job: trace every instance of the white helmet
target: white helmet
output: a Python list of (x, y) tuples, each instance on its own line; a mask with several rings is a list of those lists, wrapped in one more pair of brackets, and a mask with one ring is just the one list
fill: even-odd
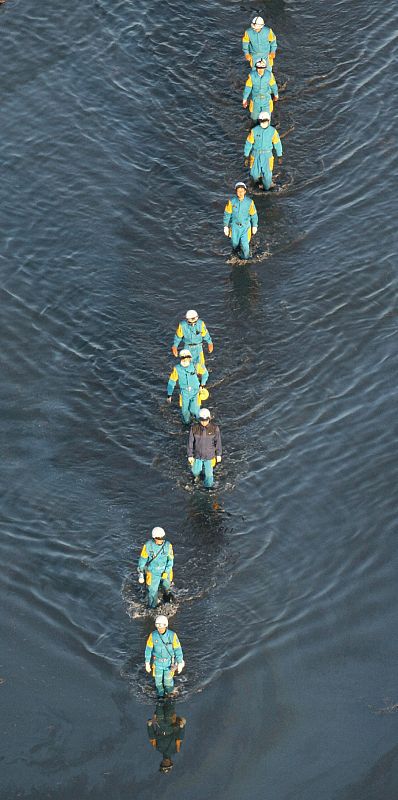
[(241, 187), (241, 188), (245, 188), (243, 189), (247, 190), (247, 187), (245, 183), (241, 181), (238, 181), (235, 185), (235, 190)]
[(179, 355), (180, 359), (187, 358), (191, 358), (192, 356), (191, 352), (187, 349), (182, 349), (184, 350), (181, 350)]
[(259, 26), (263, 27), (265, 24), (264, 19), (260, 16), (255, 16), (252, 20), (251, 25), (254, 26)]
[(264, 121), (270, 121), (271, 117), (270, 113), (266, 111), (261, 111), (258, 117), (259, 122)]
[(206, 408), (201, 408), (199, 412), (199, 415), (200, 419), (210, 419), (210, 411)]
[(164, 529), (160, 527), (157, 527), (153, 528), (151, 535), (153, 539), (160, 538), (164, 538), (166, 534), (165, 533)]
[(155, 626), (158, 627), (168, 627), (168, 619), (165, 615), (160, 615), (156, 617), (155, 622)]
[(188, 321), (191, 319), (198, 319), (198, 315), (199, 316), (196, 310), (192, 310), (192, 309), (187, 311), (185, 317)]

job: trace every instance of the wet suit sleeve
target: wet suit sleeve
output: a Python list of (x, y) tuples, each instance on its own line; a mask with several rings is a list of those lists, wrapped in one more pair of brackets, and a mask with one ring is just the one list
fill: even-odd
[(193, 427), (192, 425), (189, 434), (187, 449), (187, 452), (188, 458), (193, 457), (194, 453), (194, 436)]
[(170, 396), (172, 395), (176, 384), (178, 380), (178, 373), (176, 368), (174, 368), (171, 373), (169, 379), (167, 389), (167, 395)]
[(250, 131), (249, 135), (248, 135), (245, 143), (244, 152), (244, 157), (248, 157), (252, 149), (254, 142), (254, 136), (252, 131)]
[(170, 542), (169, 544), (167, 554), (167, 559), (162, 577), (172, 581), (173, 577), (173, 569), (174, 557), (173, 548)]
[(183, 652), (178, 637), (176, 633), (173, 634), (173, 638), (172, 645), (173, 649), (177, 663), (181, 663), (183, 660)]
[(196, 368), (197, 375), (200, 377), (201, 375), (201, 386), (205, 386), (208, 380), (209, 376), (209, 374), (205, 366), (201, 364), (198, 364)]
[(275, 129), (275, 131), (272, 138), (272, 143), (278, 157), (282, 157), (282, 146), (278, 132)]
[(201, 331), (201, 335), (203, 340), (208, 344), (212, 344), (212, 340), (204, 322), (202, 322)]
[(139, 573), (143, 572), (146, 564), (148, 560), (149, 556), (146, 546), (146, 544), (144, 544), (138, 561), (138, 571)]
[(178, 347), (178, 346), (184, 335), (183, 332), (182, 328), (181, 323), (177, 327), (176, 331), (173, 344), (174, 347)]
[(225, 207), (223, 221), (223, 227), (230, 226), (230, 222), (232, 215), (232, 205), (231, 200), (228, 200), (228, 201)]
[(251, 94), (253, 85), (251, 76), (249, 73), (249, 75), (246, 82), (243, 93), (243, 100), (247, 100)]
[(270, 27), (269, 32), (268, 40), (270, 44), (270, 53), (275, 54), (277, 49), (277, 42), (276, 37), (272, 29)]
[(244, 55), (249, 54), (249, 50), (250, 40), (248, 33), (246, 29), (242, 38), (242, 48)]
[(252, 199), (249, 211), (251, 226), (254, 227), (258, 227), (258, 217), (256, 208), (253, 200)]
[(153, 643), (152, 632), (148, 637), (145, 650), (145, 662), (150, 662), (151, 660), (152, 655), (153, 651)]
[(272, 96), (278, 96), (279, 92), (278, 91), (278, 87), (274, 76), (272, 72), (269, 84), (270, 89)]

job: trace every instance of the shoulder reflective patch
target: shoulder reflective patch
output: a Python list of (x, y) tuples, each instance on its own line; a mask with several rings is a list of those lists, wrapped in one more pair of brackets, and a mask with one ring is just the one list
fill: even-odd
[(230, 213), (232, 212), (232, 205), (231, 200), (229, 200), (226, 205), (225, 208), (225, 212)]
[(276, 37), (272, 30), (273, 29), (270, 29), (268, 38), (269, 42), (275, 41), (276, 39)]
[(250, 42), (250, 37), (249, 39), (248, 31), (246, 30), (242, 38), (242, 42)]
[(270, 82), (269, 80), (269, 85), (272, 86), (276, 84), (275, 78), (274, 77), (272, 73), (271, 72)]
[(252, 129), (247, 137), (247, 140), (248, 142), (253, 144), (254, 142), (254, 137)]
[(149, 648), (153, 648), (153, 640), (152, 633), (151, 633), (148, 638), (147, 641), (147, 647)]
[(206, 336), (207, 334), (207, 330), (204, 322), (202, 322), (201, 333), (202, 337)]
[(176, 367), (174, 367), (170, 375), (169, 381), (170, 380), (176, 382), (178, 379), (178, 373)]
[(249, 210), (250, 215), (252, 215), (256, 214), (256, 210), (255, 205), (253, 200), (252, 199)]
[(142, 546), (141, 557), (146, 558), (148, 558), (148, 554), (146, 546), (146, 544), (144, 544), (143, 548)]
[(246, 86), (249, 88), (251, 88), (253, 85), (251, 75), (249, 75), (246, 82)]
[(183, 336), (183, 332), (182, 328), (181, 323), (177, 326), (176, 335), (180, 338), (184, 337)]
[(272, 143), (274, 144), (280, 141), (278, 132), (276, 130), (272, 138)]
[(180, 643), (178, 637), (176, 633), (174, 633), (172, 645), (173, 645), (173, 649), (176, 649), (180, 647)]

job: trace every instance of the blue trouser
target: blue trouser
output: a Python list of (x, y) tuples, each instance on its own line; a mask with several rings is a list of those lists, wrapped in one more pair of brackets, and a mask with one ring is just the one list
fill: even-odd
[(214, 480), (213, 475), (213, 468), (211, 460), (203, 460), (195, 458), (194, 463), (192, 467), (192, 472), (195, 477), (198, 477), (204, 468), (205, 479), (204, 477), (204, 486), (207, 488), (212, 488)]
[(243, 258), (245, 259), (249, 258), (250, 253), (249, 240), (248, 234), (250, 230), (250, 225), (247, 229), (243, 226), (240, 226), (235, 223), (231, 223), (231, 236), (232, 246), (235, 251), (240, 247)]
[(182, 401), (181, 410), (182, 419), (185, 424), (190, 424), (192, 415), (197, 421), (199, 418), (199, 409), (197, 393), (194, 390), (190, 393), (182, 391), (181, 394)]
[(204, 355), (203, 351), (203, 347), (201, 343), (197, 344), (187, 344), (186, 346), (184, 342), (184, 347), (190, 350), (192, 357), (192, 362), (195, 366), (200, 363), (203, 364), (205, 363)]
[(269, 189), (272, 184), (272, 172), (274, 160), (273, 156), (264, 152), (265, 153), (254, 154), (254, 161), (249, 173), (253, 179), (258, 182), (261, 178), (265, 189)]
[(161, 584), (162, 590), (167, 591), (169, 590), (171, 584), (169, 580), (165, 578), (162, 579), (162, 573), (154, 573), (148, 571), (146, 574), (146, 580), (147, 596), (148, 606), (151, 608), (156, 608), (158, 601), (158, 591)]
[(155, 680), (155, 684), (158, 696), (159, 697), (164, 697), (165, 693), (167, 694), (171, 693), (174, 687), (174, 668), (171, 668), (171, 663), (159, 662), (155, 661), (152, 667), (152, 673)]
[(257, 97), (252, 100), (253, 106), (250, 115), (252, 120), (257, 121), (260, 113), (263, 111), (268, 111), (266, 112), (272, 113), (273, 108), (273, 104), (272, 100), (271, 95), (264, 97)]

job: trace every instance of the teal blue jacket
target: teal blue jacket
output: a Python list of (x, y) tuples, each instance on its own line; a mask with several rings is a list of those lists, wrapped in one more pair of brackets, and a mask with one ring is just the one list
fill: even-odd
[(282, 156), (282, 146), (277, 129), (270, 125), (266, 128), (262, 128), (261, 125), (256, 125), (250, 132), (245, 142), (244, 153), (245, 157), (249, 156), (251, 152), (255, 159), (258, 155), (264, 155), (267, 157), (271, 157), (273, 153), (273, 148), (274, 148), (278, 157)]
[(243, 100), (248, 100), (251, 94), (253, 102), (258, 98), (262, 100), (270, 98), (271, 96), (278, 96), (278, 88), (271, 69), (266, 69), (261, 77), (256, 69), (253, 69), (249, 74), (243, 92)]
[(272, 29), (264, 25), (264, 26), (258, 33), (251, 28), (251, 27), (246, 30), (242, 38), (242, 48), (245, 55), (249, 54), (252, 59), (251, 63), (254, 68), (256, 62), (262, 58), (266, 59), (270, 53), (275, 53), (277, 48), (277, 42), (276, 37)]
[(156, 629), (151, 633), (147, 640), (145, 651), (145, 662), (151, 662), (151, 660), (157, 665), (165, 667), (173, 665), (175, 662), (180, 663), (183, 661), (183, 652), (177, 634), (168, 628), (162, 636)]
[(226, 204), (224, 212), (223, 225), (228, 227), (237, 226), (242, 227), (243, 230), (247, 230), (251, 227), (258, 227), (258, 216), (254, 202), (251, 198), (246, 196), (240, 201), (235, 194)]
[(159, 546), (151, 539), (146, 542), (143, 546), (141, 552), (138, 562), (138, 572), (141, 573), (148, 571), (155, 574), (164, 574), (167, 579), (171, 581), (173, 574), (173, 569), (174, 557), (173, 548), (170, 542), (166, 540)]
[(178, 326), (175, 334), (173, 346), (177, 347), (183, 338), (184, 341), (184, 347), (189, 349), (190, 345), (202, 345), (203, 340), (210, 344), (213, 342), (204, 322), (199, 319), (193, 325), (184, 320), (181, 321)]
[[(176, 384), (178, 381), (181, 394), (185, 394), (193, 397), (194, 395), (198, 393), (201, 385), (205, 386), (209, 376), (209, 374), (205, 366), (199, 363), (195, 366), (192, 362), (186, 367), (184, 367), (180, 364), (176, 364), (170, 375), (167, 388), (167, 395), (170, 397), (173, 393)], [(198, 376), (200, 376), (201, 380), (200, 382)]]

